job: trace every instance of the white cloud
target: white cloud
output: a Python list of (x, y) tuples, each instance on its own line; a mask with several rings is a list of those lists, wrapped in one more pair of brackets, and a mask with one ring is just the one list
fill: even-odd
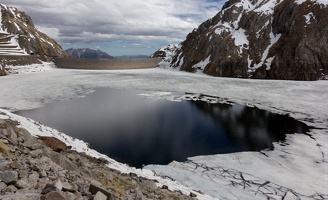
[(8, 5), (16, 7), (31, 16), (34, 22), (40, 30), (63, 44), (78, 42), (108, 42), (121, 40), (122, 41), (127, 40), (133, 43), (140, 41), (148, 41), (155, 40), (166, 41), (169, 43), (182, 41), (190, 31), (197, 27), (200, 23), (213, 16), (218, 12), (222, 5), (222, 1), (194, 0), (145, 0), (141, 1), (129, 0), (122, 0), (118, 1), (110, 0), (56, 0), (52, 1), (44, 0), (14, 0), (3, 0), (2, 3)]

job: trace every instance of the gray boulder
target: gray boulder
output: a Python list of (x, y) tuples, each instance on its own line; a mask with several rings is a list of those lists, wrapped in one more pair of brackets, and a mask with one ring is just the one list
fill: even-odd
[(4, 172), (0, 172), (0, 178), (3, 182), (7, 184), (7, 185), (14, 184), (17, 182), (18, 178), (18, 173), (15, 171), (6, 171)]

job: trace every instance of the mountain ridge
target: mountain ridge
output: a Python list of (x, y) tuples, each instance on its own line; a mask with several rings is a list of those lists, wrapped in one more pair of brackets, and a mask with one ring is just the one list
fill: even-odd
[(1, 64), (4, 65), (8, 64), (11, 65), (23, 65), (37, 63), (41, 63), (41, 61), (49, 61), (55, 57), (69, 57), (67, 53), (63, 51), (61, 47), (56, 41), (45, 34), (41, 32), (36, 29), (30, 16), (16, 8), (7, 6), (3, 4), (0, 4), (0, 50)]
[(317, 80), (328, 74), (328, 26), (326, 23), (328, 20), (328, 2), (321, 0), (231, 0), (226, 2), (219, 13), (212, 18), (204, 22), (197, 28), (187, 35), (186, 40), (173, 48), (168, 54), (168, 47), (164, 47), (151, 56), (157, 56), (160, 52), (165, 53), (164, 58), (161, 65), (171, 67), (190, 72), (202, 72), (209, 75), (225, 77), (253, 78), (270, 79), (299, 80)]
[(115, 58), (111, 56), (105, 52), (98, 50), (96, 50), (88, 48), (81, 48), (75, 49), (71, 48), (64, 51), (69, 54), (71, 57), (76, 58), (108, 58), (112, 59)]

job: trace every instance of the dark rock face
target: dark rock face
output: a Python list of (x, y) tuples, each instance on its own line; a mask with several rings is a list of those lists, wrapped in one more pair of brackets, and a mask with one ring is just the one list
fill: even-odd
[(65, 50), (71, 57), (76, 58), (109, 58), (111, 59), (114, 58), (105, 52), (98, 50), (88, 49), (90, 48), (74, 49), (70, 48), (70, 49)]
[[(290, 0), (279, 1), (277, 0), (231, 0), (226, 2), (222, 9), (217, 15), (201, 24), (197, 29), (193, 30), (181, 44), (178, 50), (175, 49), (173, 55), (169, 58), (165, 58), (171, 66), (186, 71), (192, 72), (201, 71), (209, 75), (225, 77), (257, 78), (270, 79), (305, 80), (317, 80), (328, 74), (328, 23), (328, 3), (305, 0), (300, 1)], [(158, 55), (157, 51), (154, 55)]]
[(0, 76), (2, 76), (6, 75), (5, 69), (1, 66), (0, 67)]
[(0, 4), (0, 6), (2, 17), (1, 26), (1, 30), (8, 34), (8, 37), (13, 37), (17, 42), (19, 47), (28, 55), (33, 55), (39, 59), (45, 61), (50, 61), (54, 57), (70, 57), (61, 47), (57, 42), (43, 33), (42, 33), (35, 28), (32, 20), (29, 16), (15, 8), (10, 7)]

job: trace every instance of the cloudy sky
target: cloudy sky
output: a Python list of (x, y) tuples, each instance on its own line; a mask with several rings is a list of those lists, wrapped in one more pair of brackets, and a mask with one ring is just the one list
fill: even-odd
[(205, 20), (214, 16), (221, 8), (225, 0), (117, 0), (12, 0), (2, 0), (1, 3), (15, 7), (31, 16), (36, 27), (40, 30), (56, 40), (64, 49), (73, 48), (86, 48), (99, 49), (108, 53), (113, 56), (124, 55), (149, 55), (158, 49), (169, 44), (177, 44), (184, 40), (187, 34), (197, 27)]

